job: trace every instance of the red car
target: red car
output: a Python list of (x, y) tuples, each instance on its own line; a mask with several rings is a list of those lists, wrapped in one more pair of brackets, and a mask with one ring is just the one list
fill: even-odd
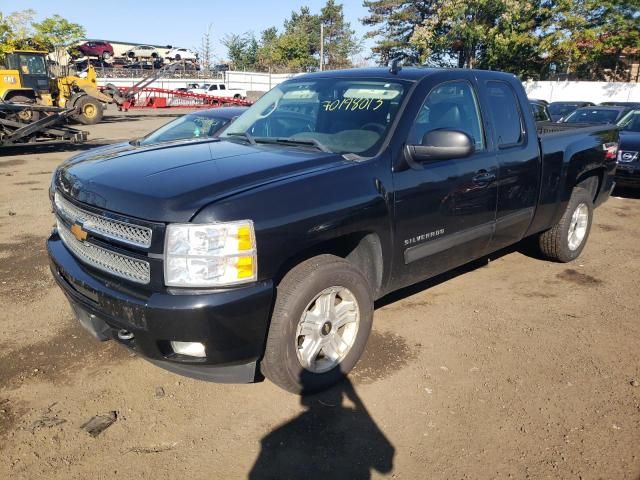
[(98, 57), (103, 59), (107, 59), (111, 58), (114, 54), (113, 48), (111, 44), (105, 41), (95, 40), (91, 40), (83, 43), (77, 47), (80, 52), (86, 56), (91, 56)]

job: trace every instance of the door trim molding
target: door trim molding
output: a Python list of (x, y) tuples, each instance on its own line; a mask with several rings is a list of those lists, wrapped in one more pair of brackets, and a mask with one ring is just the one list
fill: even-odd
[(405, 265), (421, 259), (450, 249), (485, 236), (491, 236), (495, 229), (495, 222), (490, 222), (481, 225), (457, 232), (453, 234), (434, 240), (407, 248), (404, 253), (404, 257)]

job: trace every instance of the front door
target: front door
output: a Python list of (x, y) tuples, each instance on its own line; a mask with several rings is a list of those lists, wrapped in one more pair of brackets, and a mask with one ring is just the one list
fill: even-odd
[(431, 89), (418, 113), (407, 139), (407, 144), (420, 144), (425, 133), (437, 129), (449, 129), (465, 131), (475, 143), (475, 153), (469, 157), (412, 164), (407, 168), (394, 172), (396, 246), (394, 260), (394, 288), (402, 287), (443, 272), (485, 254), (495, 225), (497, 194), (496, 182), (498, 167), (495, 151), (487, 146), (482, 118), (473, 83), (469, 80), (458, 80), (442, 83)]

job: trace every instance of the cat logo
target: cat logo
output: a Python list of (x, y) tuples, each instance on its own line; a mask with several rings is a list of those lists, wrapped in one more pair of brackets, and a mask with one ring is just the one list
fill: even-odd
[(87, 232), (84, 230), (82, 228), (79, 224), (73, 224), (70, 229), (71, 232), (75, 237), (78, 241), (83, 241), (87, 239)]

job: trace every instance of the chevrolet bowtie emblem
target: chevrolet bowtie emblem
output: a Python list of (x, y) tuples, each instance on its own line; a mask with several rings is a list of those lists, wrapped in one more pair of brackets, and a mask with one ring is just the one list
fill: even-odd
[(81, 226), (77, 224), (73, 224), (70, 229), (71, 233), (74, 235), (77, 240), (82, 241), (86, 240), (87, 236), (87, 231), (83, 230)]

